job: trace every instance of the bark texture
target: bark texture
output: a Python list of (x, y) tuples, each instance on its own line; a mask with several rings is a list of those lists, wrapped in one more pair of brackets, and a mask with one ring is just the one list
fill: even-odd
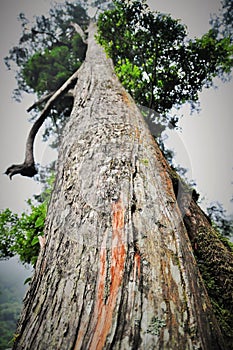
[(87, 58), (80, 69), (72, 114), (65, 128), (58, 161), (58, 173), (49, 208), (46, 229), (46, 244), (40, 255), (31, 287), (27, 295), (14, 349), (61, 350), (139, 349), (196, 350), (224, 350), (221, 333), (212, 312), (211, 306), (194, 258), (190, 241), (176, 199), (166, 163), (134, 102), (121, 85), (114, 74), (112, 64), (94, 40), (94, 26), (89, 32)]

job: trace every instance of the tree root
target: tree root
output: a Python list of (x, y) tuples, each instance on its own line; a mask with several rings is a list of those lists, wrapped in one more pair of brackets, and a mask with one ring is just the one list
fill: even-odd
[[(22, 164), (14, 164), (9, 167), (4, 173), (9, 176), (11, 180), (14, 175), (19, 174), (23, 176), (32, 177), (37, 174), (37, 170), (35, 164), (33, 151), (34, 141), (37, 133), (47, 117), (49, 113), (51, 108), (57, 100), (69, 90), (69, 89), (74, 87), (78, 79), (79, 68), (53, 95), (49, 98), (44, 108), (41, 113), (40, 117), (36, 120), (31, 129), (28, 136), (26, 143), (25, 159)], [(34, 106), (38, 106), (35, 103)]]

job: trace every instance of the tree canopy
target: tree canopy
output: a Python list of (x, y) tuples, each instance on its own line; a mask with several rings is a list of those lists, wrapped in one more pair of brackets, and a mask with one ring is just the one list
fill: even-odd
[(129, 3), (114, 1), (115, 8), (105, 12), (100, 15), (98, 23), (99, 42), (104, 46), (107, 52), (114, 62), (118, 74), (123, 84), (139, 104), (155, 110), (168, 119), (168, 113), (174, 107), (178, 108), (187, 101), (194, 105), (198, 100), (198, 93), (205, 87), (211, 86), (215, 77), (223, 77), (231, 72), (232, 64), (232, 46), (228, 37), (218, 38), (216, 31), (212, 29), (200, 38), (194, 39), (188, 39), (185, 25), (181, 24), (179, 20), (174, 19), (169, 15), (150, 11), (145, 1), (134, 1)]
[[(232, 66), (232, 45), (229, 36), (219, 37), (215, 27), (200, 38), (194, 39), (188, 39), (185, 25), (168, 15), (151, 11), (145, 1), (136, 0), (123, 2), (115, 0), (111, 9), (100, 13), (98, 19), (98, 39), (114, 62), (116, 72), (124, 86), (131, 94), (138, 104), (142, 105), (158, 112), (162, 117), (160, 121), (166, 125), (170, 122), (174, 127), (178, 119), (168, 114), (174, 106), (178, 108), (188, 101), (194, 107), (198, 100), (198, 93), (205, 87), (211, 86), (215, 77), (224, 77), (230, 73)], [(6, 61), (9, 68), (13, 61), (17, 67), (17, 73), (18, 89), (14, 90), (17, 99), (21, 92), (35, 92), (40, 97), (56, 90), (80, 65), (85, 57), (86, 47), (81, 38), (73, 29), (71, 22), (78, 23), (85, 30), (89, 19), (86, 0), (75, 3), (66, 2), (64, 6), (58, 5), (51, 9), (48, 17), (43, 16), (37, 17), (34, 24), (29, 23), (24, 14), (20, 14), (19, 18), (22, 25), (22, 35), (17, 46), (12, 48)], [(51, 121), (48, 125), (44, 136), (57, 132), (70, 113), (72, 105), (72, 100), (70, 96), (65, 96), (50, 112)], [(94, 5), (103, 6), (107, 2), (97, 1)]]

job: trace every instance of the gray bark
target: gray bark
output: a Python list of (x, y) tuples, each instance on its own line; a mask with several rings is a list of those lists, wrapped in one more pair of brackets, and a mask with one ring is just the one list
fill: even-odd
[(174, 193), (166, 162), (157, 146), (132, 98), (125, 91), (114, 74), (111, 60), (106, 58), (103, 50), (94, 41), (94, 26), (89, 32), (87, 58), (80, 69), (72, 114), (65, 128), (59, 154), (57, 178), (49, 207), (46, 228), (46, 244), (40, 255), (31, 287), (27, 295), (14, 349), (61, 350), (136, 349), (203, 350), (224, 349), (222, 337), (215, 319), (193, 255), (191, 246)]

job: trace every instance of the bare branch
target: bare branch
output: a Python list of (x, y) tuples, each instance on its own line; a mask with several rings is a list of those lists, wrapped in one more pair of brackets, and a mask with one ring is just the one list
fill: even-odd
[(50, 97), (55, 93), (53, 92), (55, 91), (51, 92), (43, 96), (37, 101), (27, 109), (27, 112), (29, 112), (36, 107), (40, 105), (44, 102), (48, 101)]
[(33, 149), (35, 137), (38, 131), (42, 125), (49, 113), (51, 108), (57, 100), (76, 84), (78, 77), (79, 68), (48, 100), (39, 118), (35, 122), (32, 127), (29, 133), (26, 144), (25, 159), (23, 163), (10, 166), (6, 171), (5, 174), (12, 178), (15, 174), (20, 174), (24, 176), (33, 177), (37, 172), (35, 165), (34, 158)]
[[(43, 103), (49, 100), (49, 98), (56, 92), (54, 91), (52, 92), (51, 92), (43, 96), (37, 101), (27, 109), (27, 112), (29, 112), (35, 108), (39, 106)], [(67, 97), (71, 97), (75, 96), (73, 94), (73, 89), (69, 89), (66, 93), (65, 96)]]
[(70, 21), (70, 25), (73, 26), (73, 27), (78, 34), (79, 34), (82, 39), (83, 43), (87, 44), (86, 36), (82, 29), (77, 23), (71, 22)]

